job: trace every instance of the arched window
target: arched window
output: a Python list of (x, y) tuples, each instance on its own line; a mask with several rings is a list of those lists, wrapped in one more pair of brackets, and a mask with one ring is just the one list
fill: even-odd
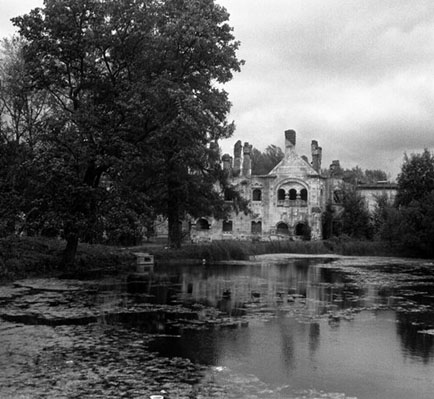
[(297, 198), (297, 191), (295, 189), (291, 189), (289, 192), (289, 199), (292, 200), (296, 200)]
[(304, 235), (305, 231), (305, 227), (307, 226), (303, 223), (298, 223), (296, 226), (295, 230), (295, 234), (298, 236), (300, 236)]
[(254, 234), (261, 234), (262, 232), (262, 222), (260, 221), (257, 222), (253, 221), (251, 223), (251, 233)]
[(285, 223), (281, 222), (277, 224), (276, 229), (277, 234), (289, 235), (289, 229), (287, 224)]
[(301, 200), (306, 201), (307, 201), (308, 197), (308, 193), (306, 189), (304, 187), (300, 192), (300, 196)]
[(277, 193), (278, 197), (278, 199), (279, 201), (284, 200), (285, 200), (285, 191), (283, 189), (279, 189)]
[(226, 220), (224, 221), (223, 222), (223, 227), (222, 225), (223, 231), (224, 232), (232, 232), (233, 230), (233, 222), (231, 221)]
[(254, 189), (252, 193), (252, 200), (255, 201), (261, 201), (262, 193), (260, 189)]
[(202, 218), (198, 220), (196, 224), (197, 230), (208, 230), (210, 229), (210, 225), (208, 221), (206, 219)]
[(335, 190), (333, 194), (333, 199), (334, 203), (339, 204), (341, 204), (343, 200), (343, 194), (341, 190)]

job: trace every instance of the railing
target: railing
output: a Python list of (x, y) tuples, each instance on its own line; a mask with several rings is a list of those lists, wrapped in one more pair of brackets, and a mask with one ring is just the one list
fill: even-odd
[(290, 200), (284, 199), (286, 200), (278, 200), (277, 202), (277, 206), (284, 207), (307, 207), (307, 205), (308, 205), (306, 200), (297, 199), (295, 200)]

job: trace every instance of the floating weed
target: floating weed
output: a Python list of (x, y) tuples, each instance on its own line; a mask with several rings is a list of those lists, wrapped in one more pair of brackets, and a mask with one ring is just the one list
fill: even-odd
[(418, 331), (418, 333), (430, 335), (434, 335), (434, 329), (430, 329), (428, 330), (422, 330)]

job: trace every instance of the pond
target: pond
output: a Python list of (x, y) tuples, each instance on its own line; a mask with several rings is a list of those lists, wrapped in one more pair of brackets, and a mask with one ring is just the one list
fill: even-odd
[(432, 398), (434, 389), (434, 263), (429, 261), (383, 258), (290, 258), (286, 256), (261, 257), (255, 261), (221, 265), (189, 266), (157, 265), (149, 276), (119, 276), (96, 280), (31, 279), (0, 287), (0, 398), (148, 398), (152, 395), (160, 395), (164, 398), (296, 398), (385, 399)]

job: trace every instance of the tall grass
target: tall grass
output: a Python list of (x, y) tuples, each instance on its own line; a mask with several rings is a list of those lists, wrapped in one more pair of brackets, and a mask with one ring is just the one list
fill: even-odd
[(248, 260), (250, 256), (255, 255), (271, 253), (291, 253), (314, 254), (324, 254), (330, 252), (321, 241), (277, 241), (267, 242), (235, 241), (225, 240), (223, 241), (214, 241), (210, 243), (186, 245), (180, 249), (170, 249), (154, 251), (156, 258), (163, 261), (179, 258), (180, 259), (195, 259), (200, 260), (204, 259), (211, 262), (215, 261), (230, 260)]
[(395, 246), (393, 246), (389, 243), (377, 241), (359, 241), (348, 239), (344, 237), (321, 241), (277, 241), (263, 242), (241, 241), (214, 241), (210, 243), (196, 244), (188, 244), (179, 249), (152, 250), (157, 260), (166, 261), (177, 259), (205, 260), (211, 262), (227, 260), (248, 260), (250, 256), (263, 254), (284, 253), (295, 254), (320, 255), (335, 254), (347, 256), (401, 256), (408, 255)]
[[(39, 237), (24, 237), (11, 236), (4, 238), (0, 238), (0, 281), (7, 281), (35, 276), (44, 276), (57, 275), (67, 271), (62, 263), (62, 252), (66, 245), (64, 241)], [(73, 273), (88, 270), (100, 268), (106, 270), (117, 270), (123, 265), (134, 264), (135, 258), (129, 251), (123, 251), (118, 248), (99, 245), (79, 244), (75, 262), (74, 270), (67, 270)]]
[(373, 241), (358, 241), (352, 240), (347, 237), (335, 238), (324, 241), (279, 241), (263, 242), (241, 241), (216, 241), (204, 244), (188, 244), (179, 249), (167, 249), (163, 245), (148, 247), (146, 245), (129, 250), (109, 246), (80, 244), (77, 253), (75, 270), (65, 271), (61, 261), (61, 255), (66, 243), (62, 241), (28, 237), (9, 237), (0, 239), (0, 281), (10, 280), (32, 276), (42, 276), (57, 275), (64, 272), (70, 272), (71, 276), (101, 269), (104, 273), (109, 271), (118, 272), (132, 267), (135, 263), (133, 252), (145, 251), (153, 253), (158, 261), (191, 260), (213, 262), (225, 260), (248, 260), (250, 256), (265, 254), (281, 253), (318, 254), (334, 254), (358, 256), (420, 256), (420, 254), (413, 254), (406, 252), (401, 248), (385, 242)]
[(328, 247), (335, 253), (346, 256), (398, 256), (396, 257), (405, 256), (409, 256), (410, 254), (399, 247), (388, 242), (381, 241), (351, 240), (330, 240), (324, 243)]

